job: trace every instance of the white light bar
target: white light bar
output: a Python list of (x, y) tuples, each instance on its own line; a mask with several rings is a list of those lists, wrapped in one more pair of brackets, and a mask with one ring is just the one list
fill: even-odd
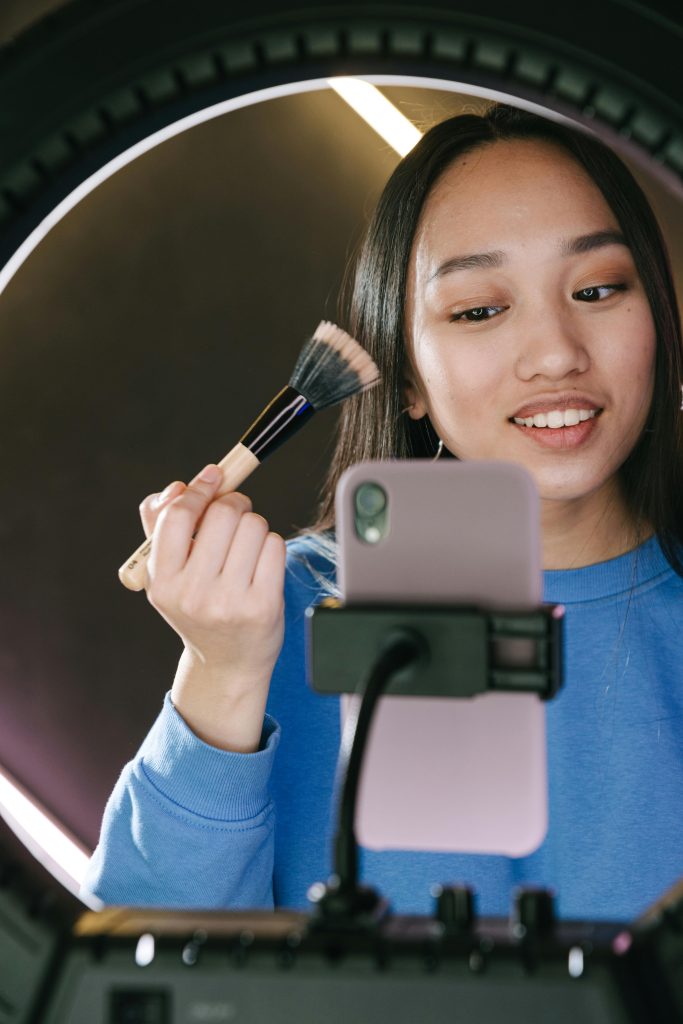
[[(89, 851), (30, 796), (23, 788), (0, 768), (0, 815), (29, 851), (67, 890), (81, 899), (79, 891), (90, 855)], [(86, 903), (93, 909), (100, 909), (102, 904), (92, 896)]]
[(360, 79), (348, 77), (335, 77), (328, 80), (328, 84), (397, 152), (403, 157), (415, 146), (423, 134), (370, 82)]

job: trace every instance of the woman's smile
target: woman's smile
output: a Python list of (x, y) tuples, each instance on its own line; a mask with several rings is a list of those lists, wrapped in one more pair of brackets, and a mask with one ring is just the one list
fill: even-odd
[(579, 393), (565, 392), (556, 395), (540, 396), (518, 409), (508, 421), (536, 443), (563, 450), (570, 450), (582, 444), (592, 436), (597, 427), (597, 418), (604, 412), (600, 402)]
[(513, 425), (535, 443), (562, 450), (571, 450), (587, 442), (598, 428), (597, 412), (573, 408), (565, 412), (553, 410), (547, 414), (541, 413), (522, 421), (514, 420)]

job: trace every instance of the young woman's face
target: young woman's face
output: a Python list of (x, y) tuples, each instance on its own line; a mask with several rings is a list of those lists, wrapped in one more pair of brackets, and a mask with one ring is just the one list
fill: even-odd
[(645, 424), (653, 393), (655, 333), (651, 312), (628, 247), (621, 241), (618, 223), (598, 189), (584, 170), (560, 148), (543, 142), (511, 141), (488, 144), (458, 159), (441, 177), (425, 204), (411, 256), (406, 311), (410, 416), (417, 419), (427, 413), (447, 448), (460, 458), (502, 459), (522, 464), (534, 475), (542, 498), (568, 500), (592, 494), (616, 479), (615, 474), (633, 448)]

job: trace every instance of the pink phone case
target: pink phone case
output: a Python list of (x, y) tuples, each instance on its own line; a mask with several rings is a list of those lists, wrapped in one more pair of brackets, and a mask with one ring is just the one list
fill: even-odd
[[(429, 461), (364, 462), (348, 469), (340, 479), (336, 496), (339, 583), (345, 603), (469, 603), (500, 609), (537, 607), (542, 597), (538, 496), (531, 476), (519, 466), (500, 462)], [(374, 849), (401, 849), (526, 855), (539, 846), (547, 830), (547, 789), (544, 703), (532, 694), (488, 694), (470, 699), (386, 697), (380, 701), (369, 743), (359, 795), (357, 834), (362, 845)], [(367, 482), (378, 482), (387, 494), (388, 532), (382, 541), (371, 544), (357, 536), (353, 502), (358, 485)], [(354, 699), (342, 699), (342, 717)]]

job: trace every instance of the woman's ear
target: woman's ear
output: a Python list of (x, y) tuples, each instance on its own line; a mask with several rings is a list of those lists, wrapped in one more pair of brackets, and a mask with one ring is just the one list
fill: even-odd
[(403, 397), (404, 399), (404, 409), (412, 419), (418, 420), (424, 417), (427, 413), (426, 405), (416, 384), (415, 385), (407, 376), (404, 381)]

